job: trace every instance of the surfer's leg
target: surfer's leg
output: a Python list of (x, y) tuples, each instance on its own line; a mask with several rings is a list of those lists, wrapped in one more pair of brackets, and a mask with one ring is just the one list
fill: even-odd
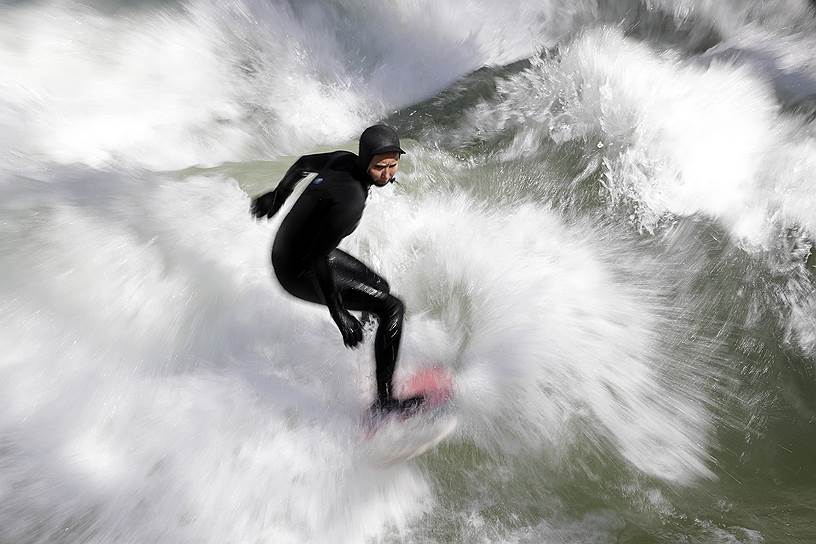
[(379, 322), (375, 339), (375, 352), (378, 401), (383, 406), (393, 402), (392, 378), (398, 356), (404, 315), (404, 305), (400, 299), (390, 293), (390, 287), (386, 281), (357, 259), (339, 250), (333, 250), (329, 257), (330, 264), (343, 300), (343, 305), (349, 310), (370, 312), (377, 316)]
[[(364, 279), (364, 283), (373, 286), (386, 293), (390, 293), (390, 286), (386, 280), (371, 270), (363, 263), (354, 257), (339, 249), (335, 249), (330, 255), (330, 260), (334, 269), (342, 269), (353, 275)], [(361, 310), (360, 322), (365, 325), (374, 319), (373, 313), (367, 310)]]
[(369, 268), (364, 263), (347, 253), (338, 249), (334, 249), (329, 255), (330, 266), (335, 273), (352, 277), (361, 282), (387, 294), (390, 294), (390, 286), (387, 281)]
[[(342, 298), (343, 305), (347, 310), (367, 312), (375, 315), (379, 319), (375, 340), (375, 352), (378, 404), (382, 407), (397, 406), (393, 396), (392, 379), (398, 356), (404, 313), (404, 306), (401, 300), (390, 293), (390, 286), (386, 280), (371, 270), (362, 262), (341, 250), (335, 249), (329, 255), (329, 264)], [(291, 271), (276, 269), (276, 273), (281, 284), (287, 292), (300, 299), (311, 302), (324, 303), (316, 287), (311, 272), (307, 270)]]

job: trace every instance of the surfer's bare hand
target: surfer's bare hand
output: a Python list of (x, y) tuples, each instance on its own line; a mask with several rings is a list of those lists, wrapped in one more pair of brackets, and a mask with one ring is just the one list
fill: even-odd
[(340, 310), (336, 318), (336, 323), (343, 337), (344, 343), (347, 347), (352, 348), (356, 347), (363, 340), (363, 328), (360, 322), (352, 315), (348, 311)]

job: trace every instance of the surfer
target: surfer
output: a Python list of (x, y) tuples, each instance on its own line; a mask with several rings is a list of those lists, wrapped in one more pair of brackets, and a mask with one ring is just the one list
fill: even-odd
[(273, 217), (294, 190), (296, 184), (310, 173), (317, 173), (283, 220), (273, 243), (271, 259), (275, 274), (283, 289), (297, 298), (327, 306), (330, 315), (336, 324), (347, 347), (355, 348), (363, 340), (363, 326), (348, 310), (373, 314), (378, 320), (375, 342), (377, 397), (369, 410), (372, 415), (384, 414), (398, 410), (412, 410), (424, 401), (421, 396), (399, 401), (393, 395), (392, 379), (398, 355), (404, 315), (404, 303), (391, 293), (387, 281), (371, 270), (362, 262), (337, 247), (341, 240), (353, 232), (360, 221), (370, 186), (382, 187), (395, 180), (402, 151), (396, 130), (384, 125), (375, 125), (366, 129), (359, 139), (359, 155), (345, 151), (339, 151), (302, 156), (289, 168), (275, 189), (253, 199), (251, 205), (252, 214), (259, 219)]

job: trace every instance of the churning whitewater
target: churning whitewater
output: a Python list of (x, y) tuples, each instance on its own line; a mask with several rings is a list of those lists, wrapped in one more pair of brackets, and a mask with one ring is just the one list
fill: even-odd
[[(306, 1), (66, 2), (54, 0), (0, 6), (0, 320), (0, 543), (598, 542), (796, 543), (814, 540), (816, 508), (816, 124), (816, 10), (803, 1), (401, 1), (392, 5), (366, 0)], [(341, 246), (386, 277), (407, 308), (396, 379), (433, 364), (452, 372), (457, 430), (443, 443), (418, 459), (385, 467), (374, 462), (359, 421), (375, 395), (372, 327), (359, 350), (348, 350), (324, 307), (295, 300), (275, 282), (268, 258), (271, 242), (292, 201), (270, 222), (253, 220), (249, 199), (273, 187), (298, 156), (333, 149), (355, 150), (360, 130), (381, 121), (398, 129), (405, 151), (396, 183), (371, 191), (362, 222)]]

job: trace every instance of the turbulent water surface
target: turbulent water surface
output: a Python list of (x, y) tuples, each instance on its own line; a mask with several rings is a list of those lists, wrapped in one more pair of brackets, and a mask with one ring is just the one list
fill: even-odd
[[(0, 543), (298, 543), (302, 542), (635, 543), (800, 543), (816, 541), (816, 120), (816, 11), (805, 0), (487, 0), (143, 2), (42, 0), (0, 4), (0, 432)], [(273, 280), (267, 255), (280, 218), (258, 223), (248, 215), (249, 197), (273, 186), (298, 154), (353, 146), (361, 129), (380, 120), (399, 128), (406, 150), (398, 183), (372, 191), (362, 223), (341, 245), (385, 275), (408, 308), (399, 373), (433, 363), (453, 371), (458, 428), (449, 440), (420, 459), (384, 468), (372, 463), (358, 425), (372, 395), (372, 333), (360, 350), (346, 350), (325, 309), (293, 300)]]

